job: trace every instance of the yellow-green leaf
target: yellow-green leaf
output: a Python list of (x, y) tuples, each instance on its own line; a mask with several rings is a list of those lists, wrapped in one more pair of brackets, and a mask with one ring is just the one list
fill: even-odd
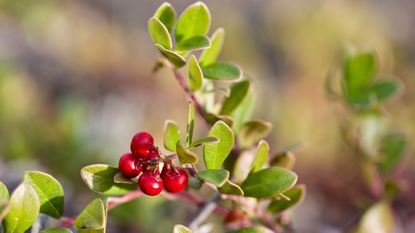
[(192, 233), (192, 231), (188, 228), (182, 225), (178, 224), (174, 226), (173, 233)]
[(209, 136), (218, 138), (220, 142), (213, 144), (205, 144), (203, 149), (204, 155), (203, 154), (205, 164), (208, 169), (219, 169), (231, 151), (234, 143), (234, 137), (232, 129), (228, 125), (222, 121), (217, 121), (212, 127), (208, 135)]
[(238, 138), (238, 143), (241, 148), (248, 148), (250, 147), (263, 138), (267, 136), (270, 131), (272, 127), (272, 124), (268, 122), (260, 120), (252, 120), (254, 121), (245, 122), (247, 123), (243, 124), (239, 130), (237, 140)]
[(189, 150), (184, 147), (179, 143), (177, 143), (176, 148), (177, 154), (179, 158), (180, 163), (183, 164), (195, 164), (198, 162), (198, 158), (197, 154), (192, 151)]
[(177, 51), (184, 52), (192, 50), (195, 50), (207, 48), (210, 46), (210, 41), (208, 37), (204, 36), (195, 36), (184, 40), (177, 44), (176, 49)]
[(225, 36), (225, 32), (223, 28), (218, 28), (213, 34), (211, 37), (211, 45), (208, 49), (204, 50), (202, 54), (199, 59), (200, 65), (204, 67), (212, 64), (215, 63), (222, 49), (224, 41)]
[(241, 188), (241, 187), (234, 183), (228, 180), (222, 185), (222, 186), (218, 188), (219, 192), (223, 194), (236, 195), (240, 196), (244, 196), (244, 192)]
[(162, 55), (170, 62), (175, 66), (178, 68), (179, 68), (185, 65), (186, 63), (186, 61), (182, 56), (175, 52), (164, 48), (162, 45), (158, 44), (156, 44), (156, 46)]
[(167, 150), (172, 152), (176, 152), (176, 146), (179, 141), (180, 143), (180, 133), (179, 128), (176, 122), (169, 120), (165, 122), (164, 131), (164, 135), (163, 140), (164, 146)]
[(202, 67), (203, 74), (206, 79), (216, 80), (221, 81), (232, 81), (240, 79), (242, 76), (242, 72), (240, 68), (236, 65), (234, 64), (222, 62), (218, 62)]
[(261, 170), (264, 166), (268, 160), (269, 148), (269, 146), (267, 142), (263, 140), (259, 142), (257, 149), (254, 159), (251, 165), (251, 171), (254, 172)]
[(236, 83), (232, 85), (230, 95), (224, 99), (220, 113), (222, 115), (228, 115), (232, 114), (235, 109), (243, 102), (249, 91), (250, 85), (250, 84), (249, 80), (243, 80), (243, 81)]
[(158, 18), (153, 17), (149, 19), (148, 23), (148, 27), (150, 35), (154, 43), (162, 46), (166, 49), (168, 50), (172, 49), (172, 41), (168, 30)]
[(193, 55), (191, 55), (188, 63), (189, 81), (189, 89), (192, 91), (196, 91), (200, 89), (203, 85), (203, 74), (201, 69), (195, 56)]
[(175, 35), (177, 43), (195, 36), (205, 36), (209, 30), (210, 24), (210, 15), (209, 11), (207, 7), (204, 3), (200, 2), (196, 2), (190, 6), (182, 13), (177, 22), (175, 30)]
[(220, 187), (224, 185), (224, 184), (228, 179), (230, 174), (229, 171), (222, 169), (206, 169), (208, 170), (201, 171), (197, 174), (201, 179), (205, 181), (215, 185), (215, 186)]
[(100, 198), (96, 198), (90, 203), (85, 208), (77, 217), (74, 222), (73, 226), (79, 230), (104, 230), (106, 226), (106, 212), (104, 204)]
[(156, 11), (154, 15), (154, 17), (158, 18), (164, 25), (168, 30), (170, 33), (175, 23), (175, 21), (176, 13), (174, 9), (171, 5), (170, 3), (164, 2)]
[(295, 186), (289, 190), (283, 193), (284, 197), (279, 196), (269, 204), (268, 209), (268, 211), (275, 213), (283, 211), (293, 207), (301, 203), (305, 197), (306, 189), (305, 185), (301, 184)]

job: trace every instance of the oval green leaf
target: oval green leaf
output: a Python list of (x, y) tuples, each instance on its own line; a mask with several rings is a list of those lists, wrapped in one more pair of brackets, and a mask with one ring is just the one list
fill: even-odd
[(28, 229), (35, 221), (39, 213), (40, 207), (39, 197), (37, 196), (36, 192), (29, 183), (24, 183), (19, 185), (11, 195), (9, 205), (10, 205), (8, 214), (6, 216), (3, 223), (5, 233), (21, 233)]
[(7, 188), (4, 183), (0, 181), (0, 199), (3, 199), (8, 200), (9, 198), (9, 193)]
[(228, 180), (222, 185), (222, 186), (218, 188), (218, 191), (223, 194), (233, 195), (244, 196), (244, 192), (241, 188), (241, 187), (234, 183)]
[(197, 36), (205, 36), (209, 30), (210, 24), (210, 15), (209, 11), (207, 7), (204, 3), (200, 2), (196, 2), (190, 6), (182, 13), (177, 22), (175, 30), (175, 34), (176, 42), (179, 43), (184, 40)]
[(52, 228), (46, 229), (40, 232), (41, 233), (71, 233), (73, 232), (69, 229), (67, 228), (63, 228), (57, 227), (56, 228)]
[(179, 158), (180, 163), (183, 164), (195, 164), (198, 162), (198, 158), (197, 154), (189, 150), (184, 147), (179, 143), (177, 143), (176, 148), (177, 154)]
[(215, 186), (220, 187), (224, 185), (224, 184), (228, 179), (230, 175), (229, 171), (222, 169), (206, 169), (208, 170), (201, 171), (197, 174), (201, 179), (205, 181), (215, 185)]
[(164, 135), (163, 140), (164, 146), (167, 150), (172, 152), (176, 152), (176, 146), (180, 141), (180, 133), (179, 128), (176, 122), (169, 120), (165, 122), (164, 131)]
[(196, 91), (202, 88), (203, 84), (203, 74), (201, 69), (195, 56), (193, 55), (192, 55), (189, 60), (188, 64), (189, 80), (189, 89), (192, 91)]
[(170, 3), (164, 2), (156, 11), (154, 15), (154, 17), (155, 17), (161, 21), (168, 30), (170, 32), (171, 32), (175, 22), (176, 18), (176, 13), (174, 9), (171, 5)]
[(9, 197), (9, 193), (7, 188), (0, 180), (0, 222), (1, 222), (7, 213), (9, 209), (9, 205), (8, 201)]
[(247, 96), (241, 102), (237, 108), (233, 111), (232, 116), (234, 120), (234, 124), (233, 127), (236, 133), (237, 132), (238, 132), (241, 126), (245, 123), (251, 118), (253, 111), (255, 101), (254, 96), (252, 89), (251, 87), (248, 91)]
[(344, 78), (346, 86), (347, 94), (352, 95), (367, 87), (373, 79), (376, 72), (377, 66), (375, 56), (372, 51), (364, 51), (366, 52), (354, 53), (349, 53), (345, 60), (344, 67)]
[(221, 81), (227, 81), (238, 80), (242, 76), (242, 72), (240, 68), (237, 65), (229, 63), (219, 62), (221, 63), (215, 63), (202, 67), (203, 74), (206, 79), (216, 80)]
[(149, 19), (148, 24), (148, 28), (150, 35), (152, 39), (155, 44), (159, 44), (168, 50), (172, 49), (172, 41), (168, 30), (158, 18), (153, 17)]
[(269, 205), (268, 207), (268, 211), (275, 213), (283, 211), (293, 207), (301, 203), (303, 200), (305, 196), (306, 190), (305, 185), (301, 184), (302, 185), (297, 185), (292, 188), (284, 193), (284, 197), (285, 196), (289, 198), (288, 200), (281, 197), (277, 197), (277, 199), (272, 201)]
[(88, 205), (78, 216), (75, 220), (73, 226), (79, 230), (98, 230), (105, 229), (106, 225), (106, 212), (104, 204), (100, 198), (96, 198), (90, 203)]
[(39, 198), (40, 202), (40, 212), (48, 215), (52, 217), (57, 219), (61, 217), (63, 212), (64, 206), (64, 191), (60, 183), (55, 178), (48, 174), (42, 172), (36, 171), (29, 171), (25, 173), (24, 179), (26, 183), (30, 183), (36, 192)]
[(120, 171), (116, 168), (108, 165), (102, 164), (96, 164), (94, 165), (90, 165), (85, 167), (81, 169), (81, 176), (83, 180), (87, 185), (90, 189), (98, 193), (111, 196), (117, 196), (125, 194), (130, 191), (137, 189), (137, 185), (133, 184), (118, 184), (114, 182), (114, 176)]
[(225, 33), (224, 29), (222, 28), (218, 28), (213, 34), (211, 37), (211, 45), (208, 49), (204, 50), (199, 59), (199, 62), (202, 67), (205, 67), (214, 63), (215, 63), (222, 49), (224, 43)]
[(156, 46), (162, 55), (170, 62), (175, 66), (178, 68), (179, 68), (185, 65), (186, 63), (185, 59), (183, 57), (176, 53), (170, 50), (166, 49), (162, 46), (160, 44), (156, 44)]
[(179, 52), (194, 50), (202, 49), (207, 48), (210, 46), (210, 39), (205, 36), (195, 36), (182, 41), (176, 45), (176, 51), (181, 51)]
[(194, 124), (195, 108), (193, 102), (189, 101), (187, 117), (186, 122), (186, 143), (187, 147), (190, 147), (191, 143), (192, 145), (193, 137)]
[(173, 233), (192, 233), (192, 231), (188, 228), (182, 225), (178, 224), (174, 226)]
[(381, 172), (385, 173), (393, 170), (400, 161), (401, 159), (407, 143), (404, 135), (399, 133), (390, 133), (386, 135), (381, 139), (380, 148), (380, 154), (382, 155), (380, 165), (379, 163), (379, 168)]
[(383, 101), (394, 95), (400, 88), (400, 86), (398, 82), (393, 80), (379, 80), (375, 81), (370, 88), (370, 89), (374, 94), (377, 98), (378, 101)]
[(293, 172), (287, 169), (278, 167), (270, 167), (272, 168), (267, 168), (254, 173), (250, 173), (245, 181), (241, 184), (241, 188), (242, 188), (246, 196), (258, 198), (268, 198), (273, 197), (288, 190), (295, 185), (297, 179), (297, 175)]
[(219, 169), (231, 151), (234, 143), (234, 135), (232, 130), (227, 124), (222, 121), (217, 121), (212, 127), (208, 135), (209, 136), (218, 138), (220, 142), (213, 144), (204, 144), (203, 155), (205, 164), (208, 169)]
[(250, 82), (247, 80), (243, 80), (243, 81), (236, 83), (232, 85), (230, 95), (224, 99), (220, 113), (222, 115), (228, 115), (232, 114), (235, 109), (242, 103), (244, 99), (247, 95), (249, 91), (250, 86)]
[(263, 140), (259, 142), (255, 156), (253, 161), (251, 165), (251, 171), (254, 172), (261, 170), (264, 166), (268, 160), (269, 148), (269, 144), (265, 141)]
[(255, 121), (250, 121), (243, 124), (239, 130), (237, 138), (238, 140), (238, 144), (241, 148), (245, 149), (250, 147), (260, 140), (268, 135), (272, 127), (272, 124), (268, 122), (260, 120), (253, 120)]

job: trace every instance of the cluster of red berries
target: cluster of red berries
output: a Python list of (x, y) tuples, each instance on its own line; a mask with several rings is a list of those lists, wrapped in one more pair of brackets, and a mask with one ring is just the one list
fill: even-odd
[(154, 144), (154, 139), (148, 132), (139, 132), (132, 138), (131, 145), (131, 153), (126, 153), (119, 158), (119, 169), (125, 178), (131, 179), (139, 176), (138, 181), (138, 185), (143, 193), (152, 196), (158, 195), (162, 191), (163, 187), (166, 191), (174, 193), (179, 192), (185, 189), (188, 183), (188, 174), (184, 169), (175, 167), (171, 161), (165, 162), (161, 174), (159, 169), (160, 163), (160, 153), (158, 149)]

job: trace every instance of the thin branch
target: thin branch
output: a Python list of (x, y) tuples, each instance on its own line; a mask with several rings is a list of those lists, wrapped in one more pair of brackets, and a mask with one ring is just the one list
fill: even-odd
[(220, 195), (219, 193), (215, 193), (209, 200), (209, 201), (204, 204), (202, 208), (200, 208), (188, 225), (190, 229), (196, 231), (199, 227), (210, 215), (216, 208), (218, 204), (217, 204), (220, 200)]

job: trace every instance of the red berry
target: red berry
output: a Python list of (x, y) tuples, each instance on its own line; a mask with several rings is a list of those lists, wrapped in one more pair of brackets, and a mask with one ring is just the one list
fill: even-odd
[(143, 131), (138, 133), (133, 136), (131, 143), (131, 151), (135, 157), (142, 159), (147, 158), (150, 152), (150, 150), (154, 143), (154, 140), (152, 136), (148, 133)]
[(188, 183), (188, 175), (186, 171), (184, 169), (180, 168), (172, 169), (165, 166), (163, 169), (161, 176), (164, 186), (164, 187), (168, 192), (175, 193), (183, 191), (186, 187)]
[(155, 196), (159, 194), (162, 191), (163, 187), (163, 183), (158, 174), (154, 174), (151, 172), (145, 172), (140, 176), (138, 180), (138, 184), (142, 192), (150, 196)]
[(133, 178), (139, 175), (141, 171), (141, 170), (140, 166), (136, 163), (136, 158), (130, 153), (125, 153), (120, 157), (118, 165), (119, 167), (119, 169), (125, 178)]
[(156, 148), (153, 144), (150, 148), (148, 156), (149, 161), (150, 160), (157, 160), (159, 156), (159, 152), (157, 148)]

